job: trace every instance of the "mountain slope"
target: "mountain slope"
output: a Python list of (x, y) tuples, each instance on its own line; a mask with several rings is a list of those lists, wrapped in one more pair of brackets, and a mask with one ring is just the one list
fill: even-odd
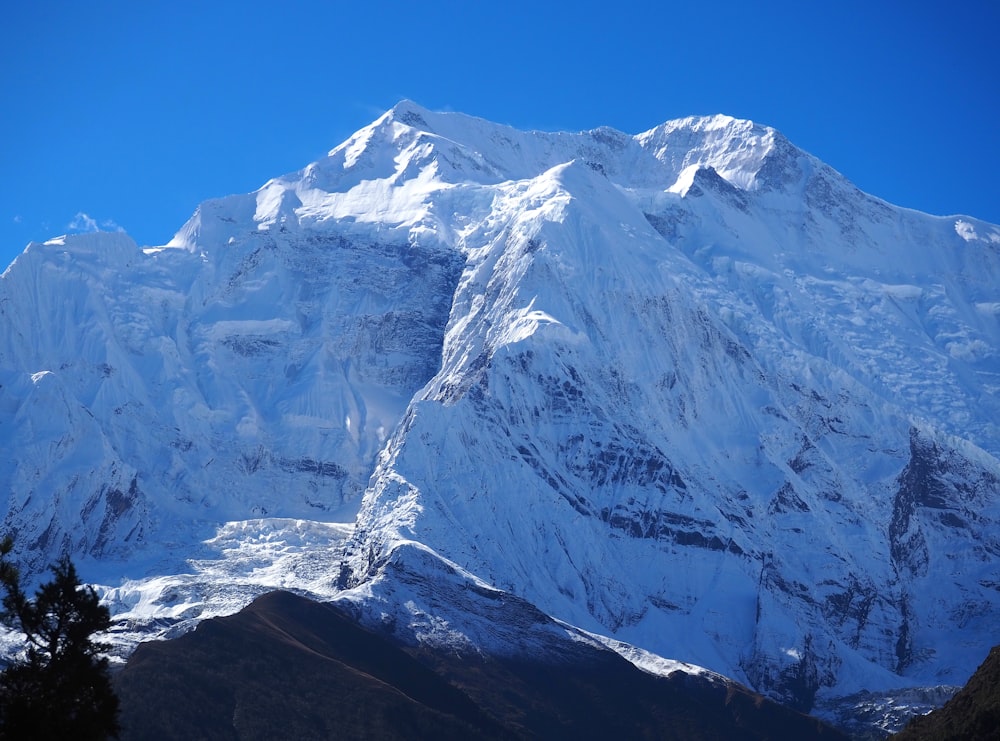
[[(990, 362), (920, 364), (932, 328), (922, 324), (921, 343), (903, 353), (893, 325), (911, 323), (904, 301), (919, 301), (925, 289), (902, 284), (896, 263), (913, 244), (882, 239), (888, 221), (896, 232), (916, 231), (951, 251), (963, 238), (941, 222), (881, 205), (775, 136), (763, 142), (729, 132), (731, 148), (771, 147), (750, 162), (744, 191), (707, 168), (679, 174), (674, 188), (650, 193), (608, 181), (605, 169), (574, 161), (504, 187), (493, 218), (463, 235), (469, 254), (445, 335), (442, 368), (419, 395), (384, 451), (358, 520), (357, 552), (390, 551), (398, 540), (418, 540), (488, 580), (575, 624), (698, 664), (718, 667), (808, 710), (818, 689), (864, 681), (892, 684), (891, 673), (947, 677), (966, 649), (949, 643), (946, 656), (933, 656), (960, 611), (974, 632), (985, 629), (998, 604), (989, 574), (996, 562), (997, 468), (995, 457), (939, 433), (913, 407), (948, 408), (932, 422), (948, 428), (971, 403), (956, 373), (986, 385), (996, 370), (996, 328), (968, 309), (989, 297), (983, 288), (926, 310), (931, 317), (972, 314), (951, 336), (980, 348)], [(997, 273), (997, 251), (987, 244), (955, 263), (932, 247), (921, 261), (955, 284)], [(940, 481), (941, 495), (931, 500), (914, 491), (918, 468)], [(839, 295), (857, 284), (865, 302), (845, 312)], [(975, 422), (976, 440), (995, 445), (990, 417)], [(903, 378), (890, 393), (884, 383), (890, 371)], [(801, 224), (793, 238), (786, 236), (788, 223)]]
[(994, 647), (964, 687), (940, 709), (912, 720), (905, 729), (894, 737), (901, 741), (924, 739), (965, 739), (969, 741), (987, 740), (995, 737), (1000, 724), (1000, 647)]
[(238, 615), (205, 621), (195, 631), (173, 641), (142, 644), (114, 679), (122, 704), (123, 738), (410, 738), (417, 737), (466, 738), (470, 737), (505, 738), (501, 726), (484, 714), (464, 695), (397, 648), (354, 625), (335, 610), (285, 593), (275, 592), (260, 598)]
[(834, 730), (736, 687), (678, 673), (667, 679), (644, 673), (611, 651), (564, 639), (557, 656), (511, 658), (404, 650), (385, 636), (363, 630), (336, 609), (277, 591), (260, 598), (235, 616), (204, 621), (195, 631), (172, 641), (141, 645), (115, 680), (123, 704), (123, 738), (470, 738), (606, 738), (612, 734), (631, 738), (750, 739), (792, 735), (798, 738), (839, 738)]
[[(1000, 228), (966, 217), (934, 217), (894, 207), (862, 192), (770, 128), (722, 116), (681, 119), (632, 137), (606, 128), (578, 134), (523, 132), (459, 114), (438, 114), (404, 101), (317, 162), (246, 194), (205, 202), (167, 247), (140, 249), (121, 235), (76, 235), (29, 247), (0, 278), (0, 436), (16, 458), (0, 475), (10, 495), (3, 519), (36, 569), (64, 548), (93, 560), (119, 613), (151, 628), (202, 610), (164, 586), (202, 568), (206, 544), (238, 532), (245, 542), (222, 548), (228, 580), (199, 585), (206, 606), (224, 582), (236, 608), (267, 583), (351, 601), (375, 623), (374, 604), (406, 623), (419, 617), (378, 594), (387, 567), (419, 545), (426, 570), (435, 558), (583, 629), (725, 673), (798, 708), (861, 690), (964, 682), (990, 644), (1000, 604), (1000, 415)], [(321, 571), (245, 555), (289, 521), (354, 522), (353, 535), (329, 549), (305, 538)]]
[(455, 257), (385, 241), (352, 240), (338, 234), (278, 239), (264, 232), (248, 234), (209, 255), (172, 249), (140, 251), (125, 235), (76, 235), (32, 246), (4, 273), (0, 331), (5, 417), (3, 431), (6, 447), (19, 453), (3, 474), (10, 496), (5, 523), (39, 565), (63, 549), (100, 558), (129, 554), (146, 543), (185, 541), (186, 530), (207, 538), (220, 522), (275, 514), (323, 520), (361, 496), (376, 452), (413, 394), (434, 371), (450, 295), (460, 265)]

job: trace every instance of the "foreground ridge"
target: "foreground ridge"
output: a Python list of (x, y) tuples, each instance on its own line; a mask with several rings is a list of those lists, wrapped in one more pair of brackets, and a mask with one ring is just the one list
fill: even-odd
[(743, 688), (681, 673), (662, 678), (644, 673), (613, 652), (566, 641), (556, 662), (552, 656), (514, 659), (487, 655), (461, 656), (396, 645), (390, 638), (364, 629), (339, 610), (281, 591), (263, 596), (235, 616), (205, 621), (193, 632), (175, 640), (142, 644), (116, 679), (125, 707), (123, 738), (259, 737), (284, 738), (377, 737), (382, 738), (606, 738), (610, 735), (687, 739), (840, 738), (834, 729), (769, 702)]

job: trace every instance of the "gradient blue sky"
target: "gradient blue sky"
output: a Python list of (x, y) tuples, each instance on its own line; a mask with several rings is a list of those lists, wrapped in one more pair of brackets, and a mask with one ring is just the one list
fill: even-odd
[(635, 134), (673, 117), (719, 112), (772, 125), (869, 192), (900, 205), (937, 214), (963, 213), (1000, 223), (1000, 116), (1000, 4), (993, 0), (822, 2), (641, 1), (376, 2), (81, 2), (12, 3), (3, 13), (0, 40), (0, 270), (30, 241), (88, 228), (124, 228), (142, 245), (164, 244), (205, 198), (255, 190), (269, 178), (298, 169), (316, 159), (405, 96), (435, 110), (456, 110), (523, 128), (578, 131), (605, 124)]

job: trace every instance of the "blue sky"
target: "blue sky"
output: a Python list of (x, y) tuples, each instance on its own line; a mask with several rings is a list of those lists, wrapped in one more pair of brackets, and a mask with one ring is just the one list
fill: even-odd
[(897, 204), (937, 214), (963, 213), (1000, 223), (1000, 117), (1000, 5), (992, 0), (823, 2), (637, 1), (379, 2), (87, 2), (38, 0), (7, 7), (0, 28), (0, 262), (5, 266), (29, 242), (76, 230), (125, 228), (140, 244), (164, 244), (205, 198), (255, 190), (268, 179), (297, 169), (316, 159), (405, 96), (435, 110), (456, 110), (523, 128), (576, 131), (606, 125), (635, 134), (670, 118), (718, 112), (770, 124), (868, 191)]

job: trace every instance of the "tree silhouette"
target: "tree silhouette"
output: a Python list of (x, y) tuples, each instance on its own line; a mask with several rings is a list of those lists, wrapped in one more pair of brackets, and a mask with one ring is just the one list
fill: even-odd
[(13, 545), (9, 537), (0, 542), (0, 585), (5, 591), (0, 618), (4, 624), (25, 634), (26, 653), (0, 673), (0, 739), (104, 739), (118, 734), (118, 700), (111, 687), (107, 659), (100, 655), (108, 646), (94, 640), (94, 635), (108, 629), (111, 623), (109, 610), (100, 604), (97, 594), (91, 587), (81, 585), (74, 564), (64, 555), (51, 569), (54, 579), (41, 585), (31, 600), (23, 593), (18, 570), (7, 559)]

